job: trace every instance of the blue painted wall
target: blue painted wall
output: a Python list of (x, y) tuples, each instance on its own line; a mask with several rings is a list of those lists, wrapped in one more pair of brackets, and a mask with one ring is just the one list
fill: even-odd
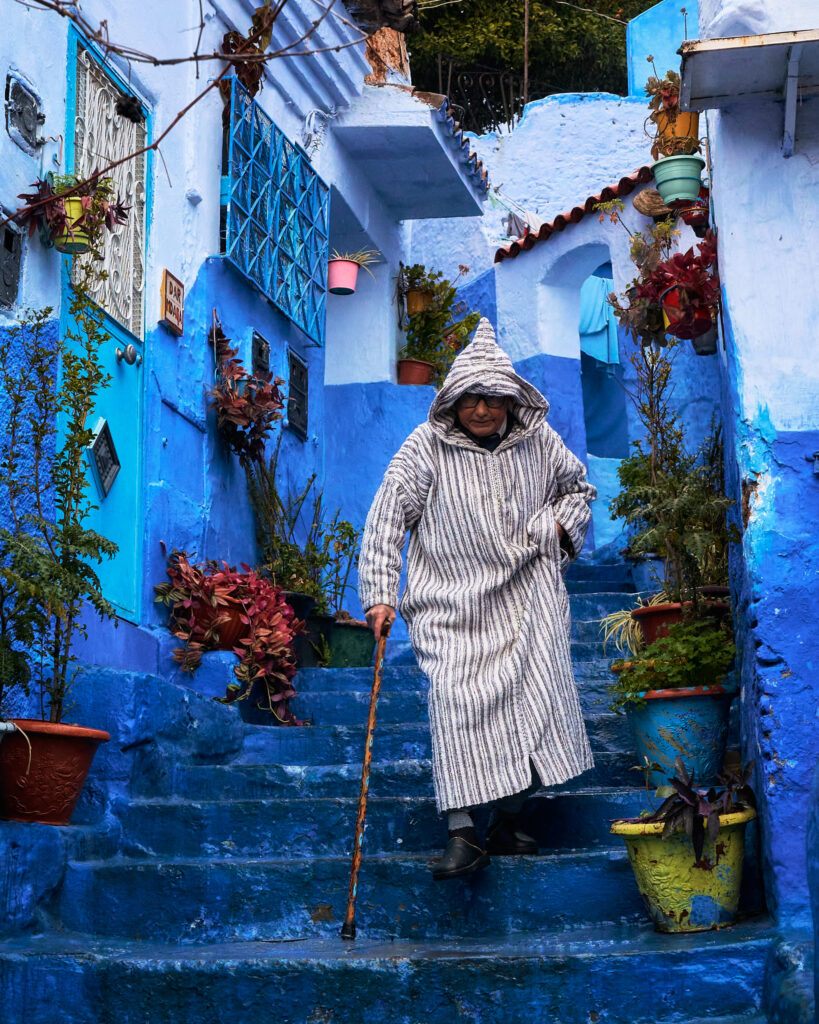
[[(667, 70), (679, 70), (681, 59), (677, 51), (685, 38), (698, 39), (698, 15), (696, 2), (682, 4), (677, 0), (664, 0), (662, 2), (629, 21), (627, 33), (628, 88), (630, 96), (645, 96), (644, 89), (648, 76), (655, 74), (647, 60), (649, 55), (653, 56), (658, 75), (663, 76)], [(682, 6), (686, 6), (688, 35), (685, 30), (685, 17), (680, 10)]]

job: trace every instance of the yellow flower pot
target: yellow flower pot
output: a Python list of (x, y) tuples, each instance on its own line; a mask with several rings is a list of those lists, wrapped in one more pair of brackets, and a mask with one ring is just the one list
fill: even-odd
[(64, 202), (69, 229), (56, 235), (54, 239), (54, 246), (58, 251), (68, 254), (74, 255), (88, 251), (90, 245), (88, 233), (84, 228), (77, 226), (83, 215), (82, 198), (77, 196), (65, 197)]
[(661, 932), (688, 932), (708, 930), (731, 923), (736, 915), (742, 877), (745, 825), (757, 815), (750, 809), (720, 816), (720, 829), (715, 843), (706, 835), (702, 858), (696, 862), (691, 841), (684, 831), (678, 831), (667, 839), (662, 838), (663, 824), (616, 821), (611, 825), (611, 833), (623, 837), (639, 890), (656, 929)]

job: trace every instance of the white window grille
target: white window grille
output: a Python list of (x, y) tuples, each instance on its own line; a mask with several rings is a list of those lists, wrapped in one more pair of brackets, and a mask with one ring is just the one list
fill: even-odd
[[(145, 197), (146, 153), (119, 165), (110, 172), (117, 197), (131, 209), (125, 223), (105, 232), (103, 262), (107, 277), (95, 283), (88, 294), (115, 320), (138, 338), (143, 337), (145, 268)], [(134, 123), (116, 113), (116, 104), (122, 93), (87, 49), (78, 43), (76, 65), (76, 113), (74, 131), (75, 162), (74, 172), (82, 178), (144, 147), (146, 143), (146, 131), (144, 123)]]

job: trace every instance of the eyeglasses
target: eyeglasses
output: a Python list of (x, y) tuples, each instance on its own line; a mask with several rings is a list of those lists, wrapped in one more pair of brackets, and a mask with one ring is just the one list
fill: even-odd
[(495, 410), (502, 408), (506, 403), (507, 399), (506, 396), (483, 395), (482, 394), (466, 393), (459, 398), (457, 402), (458, 407), (464, 409), (471, 409), (476, 407), (480, 401), (484, 402), (487, 408)]

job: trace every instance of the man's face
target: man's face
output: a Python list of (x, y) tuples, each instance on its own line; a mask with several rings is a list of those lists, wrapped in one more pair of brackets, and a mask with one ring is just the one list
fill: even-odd
[(478, 395), (473, 393), (468, 393), (461, 396), (455, 403), (455, 411), (461, 425), (475, 436), (486, 437), (499, 432), (507, 413), (510, 401), (507, 397)]

